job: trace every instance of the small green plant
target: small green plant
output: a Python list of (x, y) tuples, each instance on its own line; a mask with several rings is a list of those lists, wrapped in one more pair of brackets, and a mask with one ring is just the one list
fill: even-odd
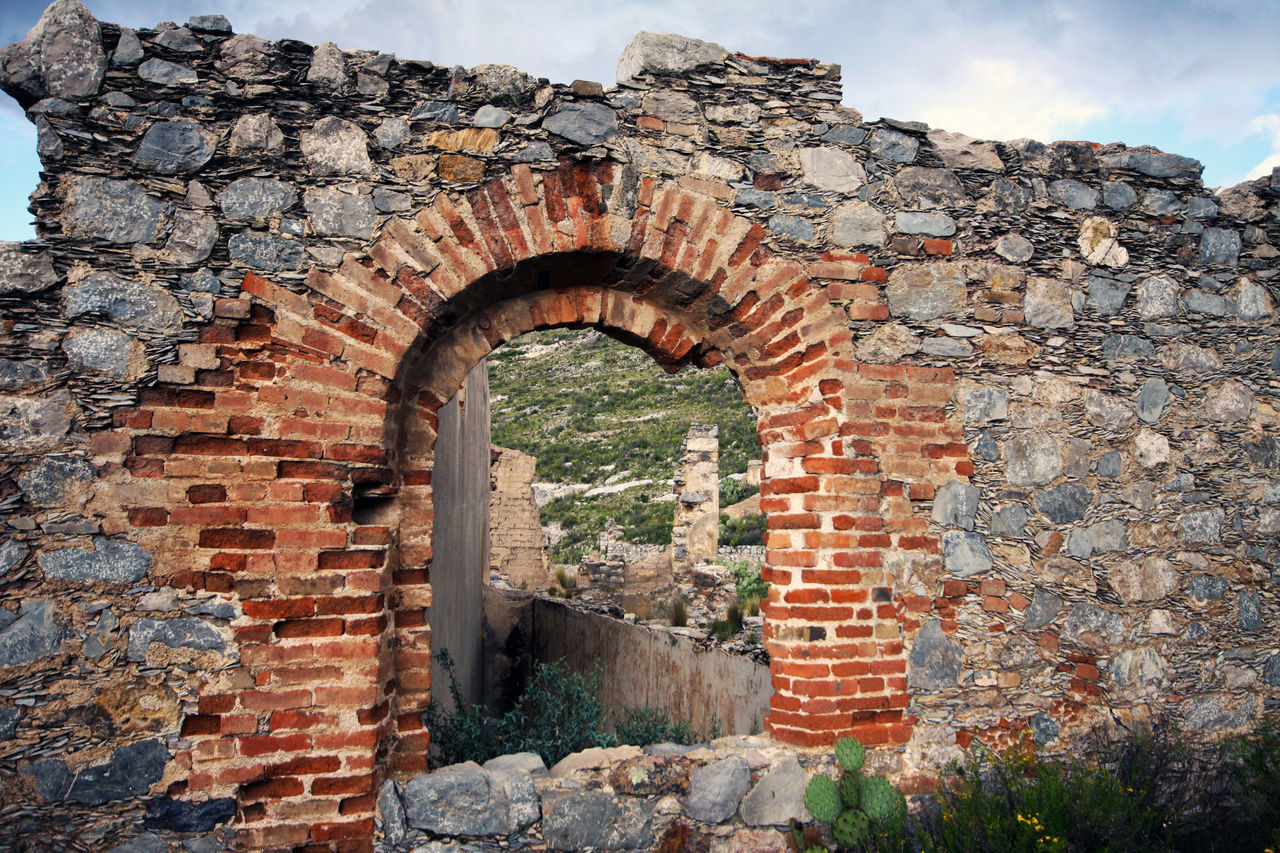
[(727, 606), (724, 618), (713, 621), (709, 627), (709, 632), (721, 642), (725, 641), (741, 632), (743, 626), (741, 606), (735, 601), (731, 601)]
[(446, 648), (436, 654), (449, 679), (449, 689), (455, 711), (451, 713), (433, 701), (423, 713), (423, 721), (431, 735), (433, 768), (471, 760), (480, 763), (497, 756), (518, 752), (537, 752), (550, 767), (568, 754), (591, 747), (614, 745), (613, 736), (600, 730), (604, 711), (598, 700), (602, 675), (599, 669), (589, 674), (573, 672), (564, 660), (537, 664), (527, 687), (512, 709), (501, 715), (491, 715), (484, 706), (465, 703), (454, 675), (454, 663)]
[[(866, 851), (899, 851), (904, 849), (907, 808), (905, 799), (882, 775), (867, 776), (863, 773), (866, 756), (864, 746), (855, 738), (840, 738), (835, 745), (835, 756), (843, 772), (838, 782), (825, 774), (816, 775), (809, 782), (804, 795), (805, 807), (816, 821), (829, 825), (838, 849)], [(807, 843), (799, 827), (793, 824), (792, 831), (798, 850), (830, 852), (824, 845)]]
[(576, 571), (572, 572), (565, 566), (558, 566), (555, 570), (557, 585), (550, 590), (551, 596), (569, 599), (576, 597), (579, 593), (578, 584), (578, 576)]
[(720, 735), (717, 719), (712, 719), (710, 730), (705, 733), (695, 730), (688, 721), (674, 722), (661, 708), (651, 707), (628, 707), (614, 717), (616, 738), (619, 744), (642, 746), (658, 743), (673, 743), (690, 745), (709, 742)]
[(732, 518), (722, 513), (720, 520), (719, 535), (719, 545), (727, 547), (738, 546), (763, 545), (767, 522), (764, 514), (754, 514), (746, 515), (740, 518)]
[(678, 593), (672, 595), (667, 601), (664, 607), (664, 616), (671, 627), (683, 627), (687, 625), (688, 619), (688, 607), (684, 598)]
[(737, 597), (740, 602), (755, 602), (756, 612), (748, 615), (758, 615), (759, 601), (767, 595), (769, 584), (761, 577), (762, 567), (759, 563), (747, 560), (729, 562), (726, 566), (734, 577)]

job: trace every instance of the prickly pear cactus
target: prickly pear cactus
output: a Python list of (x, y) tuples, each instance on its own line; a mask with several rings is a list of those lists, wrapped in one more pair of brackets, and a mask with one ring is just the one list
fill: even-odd
[(856, 809), (846, 809), (837, 819), (832, 827), (835, 840), (840, 847), (849, 848), (857, 847), (868, 836), (870, 829), (870, 821), (864, 813)]
[(843, 809), (840, 793), (836, 782), (826, 775), (817, 775), (810, 780), (804, 795), (804, 805), (815, 820), (825, 823), (832, 823), (837, 819)]
[(839, 783), (839, 791), (842, 802), (846, 809), (858, 808), (863, 778), (860, 772), (849, 771), (843, 775)]
[(804, 848), (804, 853), (831, 853), (824, 845), (815, 844)]
[(881, 825), (892, 825), (905, 820), (907, 810), (905, 800), (883, 776), (872, 776), (863, 782), (860, 802), (862, 810), (872, 822)]
[(866, 756), (865, 749), (861, 743), (854, 738), (845, 737), (835, 741), (835, 756), (844, 770), (850, 773), (856, 773), (864, 768)]

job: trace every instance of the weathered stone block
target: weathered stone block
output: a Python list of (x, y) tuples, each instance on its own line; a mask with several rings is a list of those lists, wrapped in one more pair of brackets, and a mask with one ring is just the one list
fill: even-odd
[(740, 803), (750, 784), (751, 774), (747, 761), (738, 755), (698, 767), (690, 776), (689, 791), (685, 801), (685, 810), (690, 817), (705, 823), (715, 824), (722, 823), (737, 811)]
[(761, 774), (758, 781), (742, 799), (739, 813), (742, 821), (751, 826), (786, 826), (793, 820), (804, 822), (809, 818), (803, 803), (803, 793), (808, 782), (808, 774), (792, 754), (774, 763), (769, 769)]
[(147, 194), (141, 185), (135, 182), (92, 177), (82, 177), (72, 181), (62, 216), (63, 227), (68, 236), (102, 240), (114, 243), (152, 243), (157, 239), (162, 222), (171, 211), (171, 206)]
[(605, 104), (597, 102), (576, 102), (563, 106), (543, 121), (543, 125), (548, 131), (578, 144), (586, 146), (601, 144), (616, 135), (618, 131), (617, 115), (614, 110)]
[(964, 311), (967, 297), (966, 280), (959, 264), (913, 264), (898, 266), (890, 275), (886, 293), (890, 313), (894, 316), (920, 321), (956, 315)]
[(179, 329), (183, 323), (181, 308), (176, 299), (163, 288), (126, 279), (111, 273), (94, 272), (66, 288), (63, 295), (63, 315), (70, 320), (88, 314), (101, 314), (121, 325), (167, 331)]
[(63, 628), (55, 621), (56, 607), (49, 601), (42, 599), (24, 601), (18, 618), (0, 631), (0, 668), (25, 665), (57, 652), (65, 635)]
[(46, 252), (31, 249), (18, 242), (0, 241), (0, 294), (13, 293), (33, 293), (49, 288), (57, 282), (58, 276), (52, 265)]
[(96, 536), (93, 541), (93, 550), (71, 547), (65, 547), (47, 551), (38, 557), (38, 562), (46, 577), (52, 580), (75, 582), (99, 582), (113, 584), (134, 583), (144, 578), (151, 567), (152, 559), (150, 552), (134, 544)]
[(943, 633), (939, 620), (929, 620), (923, 624), (911, 645), (907, 675), (909, 688), (928, 691), (946, 689), (958, 685), (962, 664), (962, 654), (960, 644)]
[(369, 176), (372, 172), (372, 163), (369, 157), (367, 137), (358, 125), (332, 116), (320, 120), (309, 130), (301, 132), (300, 146), (312, 174), (319, 177), (348, 175)]
[(617, 80), (619, 84), (626, 85), (645, 72), (658, 75), (679, 74), (701, 66), (722, 63), (728, 54), (721, 45), (676, 35), (639, 32), (624, 50), (619, 59), (617, 69)]
[(184, 616), (171, 619), (159, 619), (147, 618), (136, 621), (129, 630), (127, 656), (129, 660), (141, 662), (146, 660), (148, 650), (153, 643), (159, 643), (172, 648), (188, 648), (200, 651), (226, 652), (228, 648), (227, 640), (210, 623), (195, 617)]
[(181, 119), (154, 124), (148, 129), (133, 159), (134, 164), (140, 168), (164, 175), (190, 174), (199, 170), (212, 158), (217, 140), (217, 135), (193, 121)]

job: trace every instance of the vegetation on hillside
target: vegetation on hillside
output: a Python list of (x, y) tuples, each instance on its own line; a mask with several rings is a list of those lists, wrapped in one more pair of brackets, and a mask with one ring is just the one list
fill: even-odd
[[(678, 465), (681, 442), (692, 423), (715, 423), (720, 429), (720, 471), (722, 487), (732, 482), (727, 475), (746, 472), (748, 460), (760, 458), (755, 416), (744, 401), (737, 382), (725, 367), (668, 374), (640, 349), (617, 342), (597, 331), (564, 329), (529, 333), (496, 350), (489, 358), (493, 443), (531, 454), (538, 458), (537, 481), (595, 486), (647, 480), (651, 483), (606, 495), (560, 497), (541, 508), (543, 525), (558, 522), (568, 534), (553, 550), (552, 561), (575, 563), (581, 554), (596, 547), (596, 538), (611, 518), (622, 526), (626, 541), (665, 544), (669, 541), (675, 506), (667, 498)], [(733, 496), (745, 496), (755, 489), (735, 488)]]

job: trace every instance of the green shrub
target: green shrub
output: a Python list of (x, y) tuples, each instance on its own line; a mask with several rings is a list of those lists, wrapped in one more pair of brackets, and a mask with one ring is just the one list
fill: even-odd
[(674, 743), (688, 745), (710, 742), (720, 735), (718, 724), (713, 718), (710, 731), (705, 734), (693, 729), (689, 722), (674, 723), (660, 707), (628, 707), (614, 717), (616, 741), (620, 744), (643, 746), (658, 743)]
[(664, 606), (664, 617), (671, 627), (684, 627), (687, 625), (688, 615), (687, 603), (683, 597), (677, 593), (671, 596)]
[(436, 658), (448, 673), (450, 694), (455, 710), (452, 714), (433, 701), (423, 713), (423, 721), (430, 733), (432, 746), (431, 767), (440, 767), (464, 761), (484, 762), (496, 756), (519, 752), (537, 752), (549, 767), (569, 754), (591, 747), (613, 745), (613, 737), (601, 731), (603, 710), (598, 700), (601, 678), (600, 669), (590, 674), (573, 672), (563, 660), (550, 663), (538, 663), (524, 692), (510, 711), (498, 716), (491, 715), (483, 706), (468, 704), (462, 698), (454, 676), (454, 664), (447, 650), (441, 649)]
[(758, 545), (763, 545), (767, 522), (766, 517), (762, 514), (753, 514), (744, 516), (740, 518), (732, 518), (727, 515), (722, 514), (720, 519), (719, 536), (719, 545), (727, 547)]

